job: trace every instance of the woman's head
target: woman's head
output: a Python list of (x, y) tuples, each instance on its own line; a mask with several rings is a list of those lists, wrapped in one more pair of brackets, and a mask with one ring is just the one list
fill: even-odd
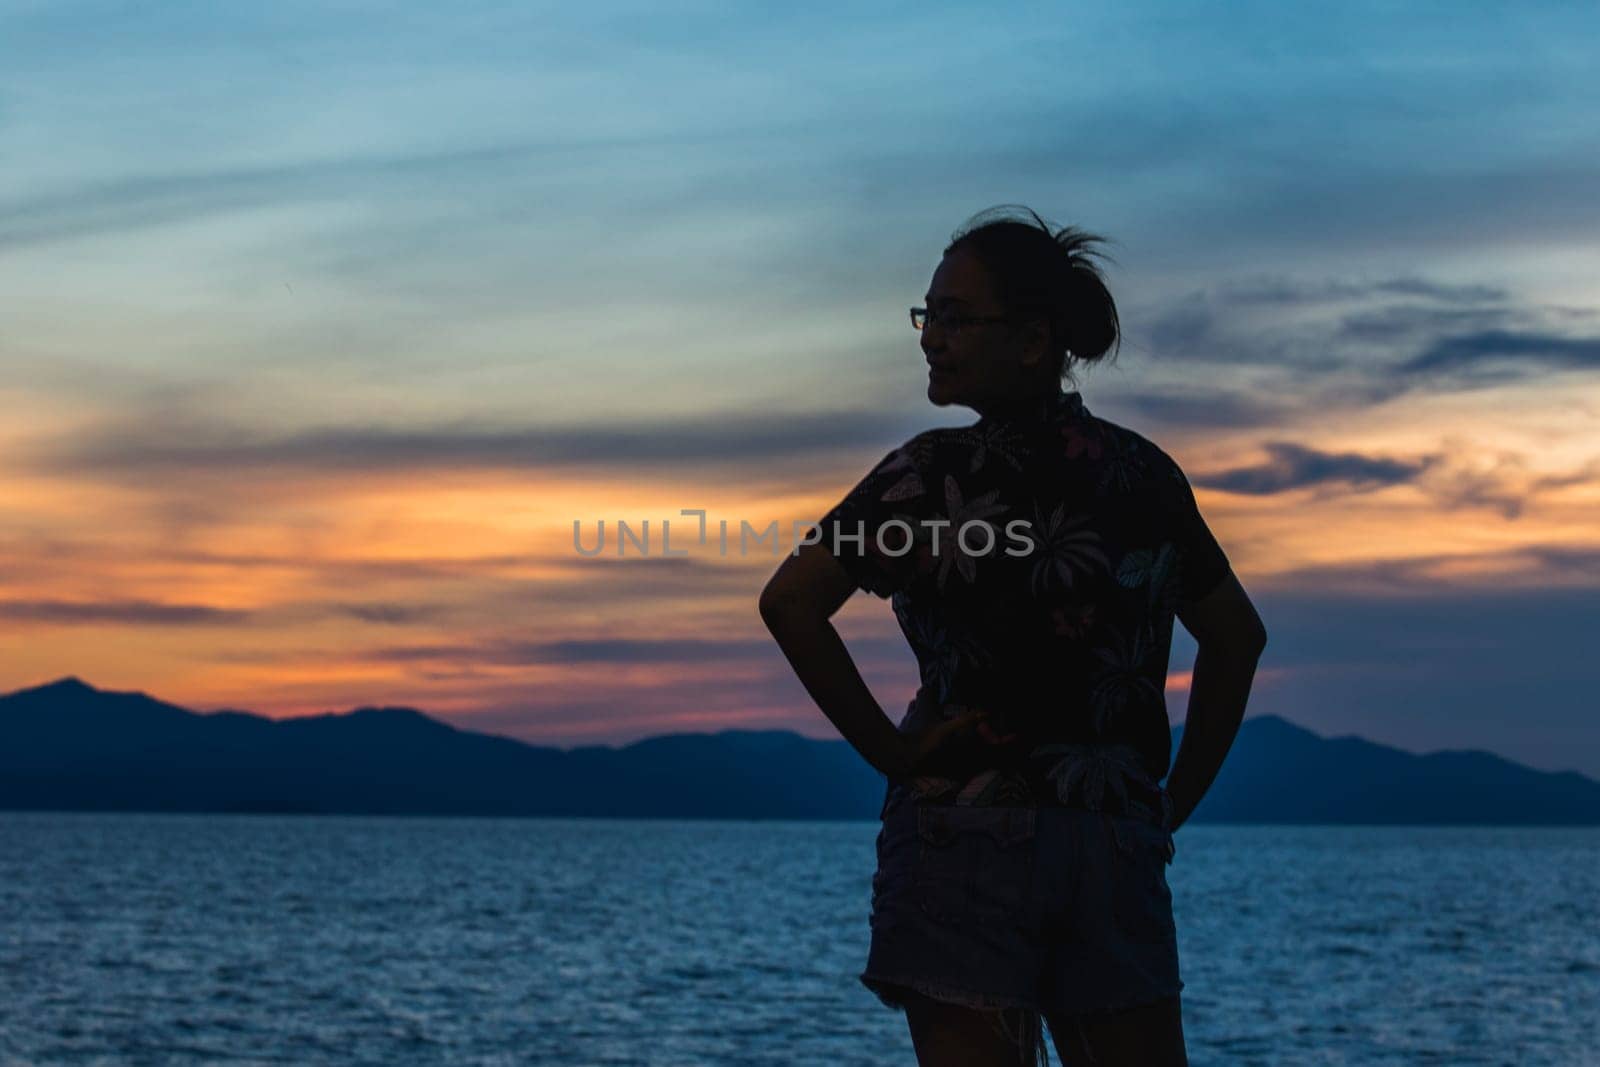
[(1117, 311), (1096, 264), (1102, 238), (1071, 227), (1052, 228), (1032, 210), (1005, 207), (980, 213), (956, 232), (934, 274), (927, 296), (928, 320), (922, 331), (922, 347), (930, 367), (928, 396), (936, 405), (959, 404), (977, 409), (999, 408), (1047, 389), (1054, 391), (1077, 364), (1098, 361), (1114, 351), (1120, 339)]

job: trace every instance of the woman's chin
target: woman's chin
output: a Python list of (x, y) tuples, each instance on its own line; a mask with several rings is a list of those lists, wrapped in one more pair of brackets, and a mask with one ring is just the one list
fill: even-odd
[(936, 378), (930, 378), (927, 387), (927, 396), (931, 403), (937, 406), (946, 406), (954, 402), (955, 398), (948, 384)]

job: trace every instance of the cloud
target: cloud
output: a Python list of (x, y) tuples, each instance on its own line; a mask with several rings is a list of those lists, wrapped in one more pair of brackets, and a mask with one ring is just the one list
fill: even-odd
[(72, 625), (79, 624), (207, 625), (241, 622), (249, 618), (251, 613), (202, 605), (163, 603), (138, 600), (95, 602), (80, 602), (53, 600), (0, 600), (0, 618), (31, 622)]
[(1484, 507), (1499, 511), (1507, 520), (1519, 518), (1528, 506), (1543, 494), (1569, 487), (1600, 482), (1600, 459), (1595, 459), (1569, 472), (1542, 474), (1529, 473), (1526, 457), (1510, 452), (1497, 454), (1486, 468), (1458, 458), (1434, 468), (1422, 486), (1441, 506), (1448, 508)]
[(1286, 275), (1228, 280), (1160, 302), (1145, 311), (1142, 337), (1155, 360), (1210, 363), (1250, 368), (1289, 379), (1297, 386), (1312, 387), (1356, 375), (1393, 377), (1394, 358), (1406, 347), (1430, 344), (1447, 335), (1509, 327), (1543, 320), (1544, 310), (1516, 303), (1504, 288), (1483, 284), (1452, 284), (1419, 277), (1402, 277), (1370, 281), (1302, 278)]
[(34, 447), (33, 460), (42, 468), (60, 473), (146, 478), (195, 473), (240, 473), (272, 469), (311, 473), (406, 471), (418, 469), (544, 469), (570, 467), (658, 468), (681, 464), (708, 464), (723, 468), (751, 467), (762, 461), (799, 461), (848, 449), (887, 448), (911, 436), (921, 424), (901, 413), (876, 410), (795, 414), (715, 413), (691, 419), (564, 426), (489, 428), (463, 423), (407, 428), (376, 426), (318, 428), (278, 434), (212, 420), (167, 420), (154, 417), (114, 422)]
[(1541, 364), (1558, 369), (1600, 369), (1600, 337), (1564, 337), (1546, 333), (1503, 330), (1488, 330), (1474, 333), (1439, 338), (1401, 367), (1402, 371), (1414, 375), (1471, 372), (1484, 363)]
[(1314, 280), (1287, 277), (1242, 279), (1220, 283), (1214, 291), (1221, 303), (1238, 306), (1249, 305), (1305, 306), (1350, 303), (1397, 296), (1420, 299), (1436, 303), (1478, 305), (1505, 301), (1511, 295), (1504, 287), (1477, 283), (1461, 284), (1445, 283), (1418, 276), (1406, 276), (1367, 282), (1333, 278)]
[[(697, 638), (615, 639), (568, 639), (547, 641), (464, 643), (393, 646), (375, 649), (362, 654), (364, 658), (386, 662), (448, 662), (458, 665), (468, 664), (502, 666), (576, 665), (702, 664), (734, 661), (749, 662), (774, 662), (781, 654), (771, 639), (704, 639)], [(870, 657), (898, 654), (903, 656), (904, 642), (891, 637), (877, 638), (868, 637), (850, 639), (851, 652), (866, 653)]]
[(1600, 546), (1567, 544), (1533, 544), (1489, 552), (1440, 554), (1317, 565), (1276, 572), (1250, 581), (1251, 586), (1308, 598), (1381, 600), (1394, 596), (1417, 602), (1484, 596), (1511, 596), (1535, 598), (1545, 592), (1554, 597), (1587, 596), (1591, 602), (1600, 585)]
[(1517, 519), (1542, 495), (1568, 487), (1600, 482), (1600, 458), (1569, 471), (1541, 474), (1530, 472), (1527, 457), (1511, 452), (1497, 453), (1486, 463), (1454, 446), (1410, 459), (1356, 452), (1333, 452), (1285, 441), (1268, 441), (1262, 446), (1270, 456), (1266, 462), (1218, 471), (1190, 474), (1194, 485), (1245, 495), (1266, 496), (1312, 488), (1351, 493), (1370, 492), (1397, 485), (1411, 485), (1445, 510), (1485, 508), (1499, 512), (1505, 519)]
[(440, 607), (433, 605), (386, 603), (335, 605), (334, 610), (338, 613), (366, 622), (390, 625), (403, 625), (430, 621), (439, 615)]
[(1508, 299), (1510, 294), (1504, 287), (1482, 284), (1447, 284), (1416, 277), (1392, 279), (1372, 285), (1369, 290), (1374, 294), (1419, 297), (1442, 303), (1475, 305), (1500, 302)]
[(1342, 485), (1353, 491), (1369, 491), (1412, 482), (1437, 461), (1437, 457), (1406, 460), (1350, 452), (1334, 453), (1282, 441), (1265, 443), (1264, 447), (1271, 457), (1268, 461), (1257, 465), (1192, 476), (1192, 481), (1198, 486), (1251, 495), (1267, 495), (1330, 483)]
[[(1330, 412), (1367, 408), (1418, 394), (1485, 388), (1533, 374), (1539, 367), (1560, 371), (1600, 371), (1600, 337), (1566, 332), (1591, 320), (1586, 310), (1535, 304), (1496, 284), (1445, 282), (1415, 275), (1376, 280), (1306, 279), (1286, 275), (1220, 282), (1158, 303), (1133, 317), (1130, 338), (1150, 352), (1149, 377), (1129, 403), (1142, 413), (1174, 425), (1227, 429), (1268, 426), (1291, 427)], [(1228, 380), (1226, 390), (1204, 383)]]
[(1204, 388), (1183, 388), (1139, 385), (1130, 391), (1109, 395), (1105, 402), (1094, 400), (1092, 410), (1098, 415), (1104, 414), (1116, 421), (1120, 410), (1126, 408), (1136, 419), (1147, 419), (1158, 425), (1184, 428), (1191, 427), (1235, 428), (1279, 425), (1291, 409), (1277, 399), (1245, 391)]
[(1449, 334), (1496, 327), (1508, 321), (1511, 313), (1506, 307), (1495, 305), (1483, 307), (1433, 307), (1409, 303), (1387, 305), (1346, 315), (1339, 320), (1333, 338), (1366, 346), (1379, 345), (1411, 346), (1419, 338), (1427, 339)]
[(636, 152), (665, 149), (706, 150), (722, 144), (731, 155), (745, 140), (782, 141), (783, 129), (685, 130), (645, 134), (554, 138), (537, 142), (487, 143), (470, 147), (322, 157), (261, 166), (146, 172), (0, 202), (0, 249), (13, 250), (81, 238), (106, 236), (155, 227), (173, 227), (195, 220), (276, 205), (341, 196), (368, 202), (376, 195), (406, 196), (409, 189), (430, 192), (442, 181), (495, 190), (498, 197), (510, 198), (567, 168), (574, 170), (621, 165)]
[(355, 194), (375, 178), (444, 173), (459, 166), (504, 161), (515, 154), (503, 148), (462, 152), (316, 160), (267, 166), (141, 174), (0, 203), (0, 248), (17, 249), (28, 246), (158, 226), (172, 226), (191, 220), (341, 190)]

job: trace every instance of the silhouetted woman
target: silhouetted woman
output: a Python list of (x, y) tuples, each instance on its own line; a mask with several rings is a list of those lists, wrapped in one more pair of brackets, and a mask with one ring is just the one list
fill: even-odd
[[(1071, 382), (1071, 367), (1103, 358), (1119, 341), (1118, 313), (1092, 258), (1101, 239), (1071, 228), (1055, 230), (1027, 209), (984, 213), (956, 233), (912, 317), (927, 361), (929, 401), (972, 408), (979, 417), (971, 426), (925, 431), (891, 452), (820, 522), (820, 539), (785, 559), (761, 595), (761, 614), (808, 691), (845, 738), (888, 779), (872, 895), (871, 946), (862, 981), (888, 1005), (905, 1010), (920, 1065), (1015, 1064), (1047, 1059), (1041, 1015), (1063, 1060), (1156, 1067), (1185, 1063), (1176, 936), (1165, 868), (1173, 856), (1172, 837), (1214, 779), (1243, 715), (1266, 630), (1199, 512), (1186, 476), (1167, 454), (1136, 432), (1092, 415)], [(867, 688), (829, 619), (857, 587), (888, 599), (919, 663), (922, 683), (897, 729)], [(1173, 765), (1164, 691), (1174, 616), (1198, 641), (1182, 744)]]

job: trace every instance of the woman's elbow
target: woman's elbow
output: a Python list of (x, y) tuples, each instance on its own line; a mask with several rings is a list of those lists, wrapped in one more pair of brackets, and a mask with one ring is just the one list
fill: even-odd
[(787, 559), (769, 579), (760, 596), (758, 606), (762, 617), (770, 627), (776, 622), (808, 625), (828, 621), (855, 589), (848, 575), (827, 552), (811, 551)]
[(761, 617), (769, 629), (773, 629), (804, 614), (804, 604), (800, 596), (793, 590), (775, 582), (769, 582), (760, 595), (758, 602), (758, 609)]
[(1232, 652), (1258, 659), (1264, 650), (1267, 643), (1267, 631), (1258, 619), (1254, 625), (1247, 626), (1231, 634), (1225, 645)]
[(1256, 628), (1252, 634), (1252, 647), (1258, 656), (1263, 652), (1267, 643), (1267, 632), (1263, 624)]
[(777, 618), (783, 614), (788, 603), (788, 599), (782, 591), (774, 588), (770, 583), (762, 591), (758, 599), (758, 608), (761, 618), (770, 625)]
[(1230, 658), (1258, 660), (1267, 643), (1267, 630), (1257, 617), (1249, 620), (1240, 620), (1228, 626), (1207, 630), (1195, 636), (1198, 647), (1216, 655)]

